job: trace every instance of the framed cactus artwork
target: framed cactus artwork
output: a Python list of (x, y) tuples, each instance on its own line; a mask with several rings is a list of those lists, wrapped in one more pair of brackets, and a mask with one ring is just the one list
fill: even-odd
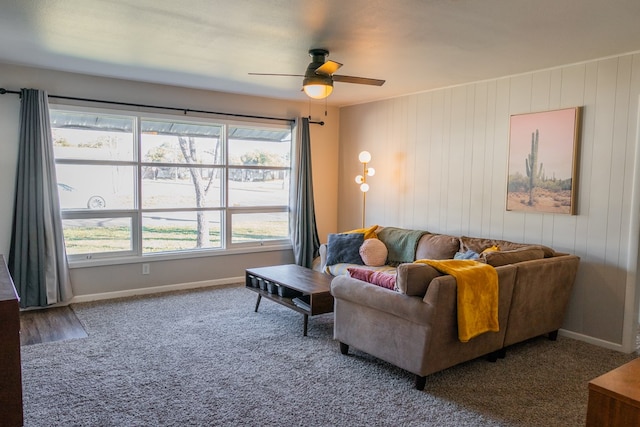
[(510, 118), (508, 171), (506, 210), (511, 211), (566, 214), (577, 215), (578, 160), (582, 106), (557, 110), (513, 115)]

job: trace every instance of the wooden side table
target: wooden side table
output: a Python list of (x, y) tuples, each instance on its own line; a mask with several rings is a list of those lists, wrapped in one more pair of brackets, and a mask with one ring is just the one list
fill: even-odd
[(23, 408), (21, 371), (19, 299), (5, 261), (4, 256), (0, 255), (0, 426), (23, 426)]
[(623, 426), (640, 426), (640, 357), (589, 382), (589, 393), (586, 426), (590, 427)]

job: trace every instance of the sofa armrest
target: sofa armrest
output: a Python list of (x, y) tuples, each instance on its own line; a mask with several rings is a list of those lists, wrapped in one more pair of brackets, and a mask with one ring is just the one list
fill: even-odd
[(322, 243), (319, 249), (319, 255), (313, 260), (312, 264), (311, 269), (322, 273), (327, 273), (326, 269), (327, 251), (327, 245)]
[(580, 257), (573, 255), (562, 255), (536, 260), (527, 261), (515, 264), (517, 272), (505, 341), (505, 346), (520, 342), (530, 338), (556, 331), (562, 326), (571, 295), (580, 261)]
[(319, 264), (320, 270), (318, 271), (325, 272), (327, 257), (327, 244), (321, 244), (319, 248), (320, 262)]
[(414, 296), (409, 296), (344, 275), (333, 278), (331, 285), (331, 292), (334, 298), (346, 300), (353, 303), (388, 313), (407, 320), (417, 324), (428, 325), (430, 320), (430, 316), (433, 309), (431, 304), (424, 303), (422, 297)]

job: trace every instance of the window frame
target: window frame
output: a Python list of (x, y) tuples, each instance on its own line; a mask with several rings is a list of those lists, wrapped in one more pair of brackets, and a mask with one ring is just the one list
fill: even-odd
[[(296, 142), (293, 124), (278, 125), (271, 121), (258, 119), (232, 120), (208, 117), (204, 115), (190, 114), (187, 118), (181, 115), (153, 113), (148, 112), (78, 106), (51, 103), (49, 107), (52, 111), (126, 117), (133, 119), (133, 160), (111, 160), (55, 159), (55, 164), (82, 165), (119, 165), (132, 166), (134, 170), (133, 192), (134, 196), (133, 209), (61, 209), (62, 219), (131, 218), (131, 250), (66, 255), (71, 268), (105, 265), (124, 264), (145, 261), (192, 258), (280, 250), (288, 250), (292, 248), (290, 237), (291, 211), (289, 204), (294, 181), (293, 176), (294, 171), (293, 158)], [(221, 181), (220, 207), (154, 208), (143, 208), (142, 201), (143, 173), (145, 166), (180, 167), (193, 166), (186, 163), (154, 163), (142, 160), (142, 138), (141, 123), (146, 120), (153, 121), (168, 121), (176, 123), (197, 124), (221, 127), (220, 141), (221, 159), (219, 164), (194, 165), (203, 168), (219, 168), (222, 174)], [(199, 211), (220, 212), (220, 247), (198, 248), (161, 252), (143, 253), (143, 216), (150, 213), (175, 212), (190, 212), (197, 213)], [(258, 128), (270, 128), (290, 131), (289, 166), (241, 165), (230, 165), (228, 131), (229, 127)], [(260, 206), (229, 206), (229, 172), (233, 169), (258, 169), (263, 170), (288, 171), (289, 191), (286, 205)], [(288, 215), (287, 238), (233, 243), (233, 215), (249, 213), (283, 213)]]

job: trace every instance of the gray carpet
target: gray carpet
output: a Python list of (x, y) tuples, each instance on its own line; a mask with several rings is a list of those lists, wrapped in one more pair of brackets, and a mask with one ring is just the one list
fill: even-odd
[(332, 314), (310, 318), (309, 337), (302, 337), (302, 315), (264, 299), (258, 313), (253, 312), (256, 294), (241, 287), (175, 293), (74, 305), (73, 309), (89, 334), (88, 338), (27, 346), (22, 348), (25, 426), (34, 426), (388, 426), (584, 426), (589, 380), (636, 357), (561, 337), (555, 342), (540, 338), (509, 348), (506, 358), (494, 364), (478, 359), (427, 377), (426, 389), (421, 392), (413, 389), (413, 375), (352, 349), (349, 356), (342, 355), (332, 337)]

